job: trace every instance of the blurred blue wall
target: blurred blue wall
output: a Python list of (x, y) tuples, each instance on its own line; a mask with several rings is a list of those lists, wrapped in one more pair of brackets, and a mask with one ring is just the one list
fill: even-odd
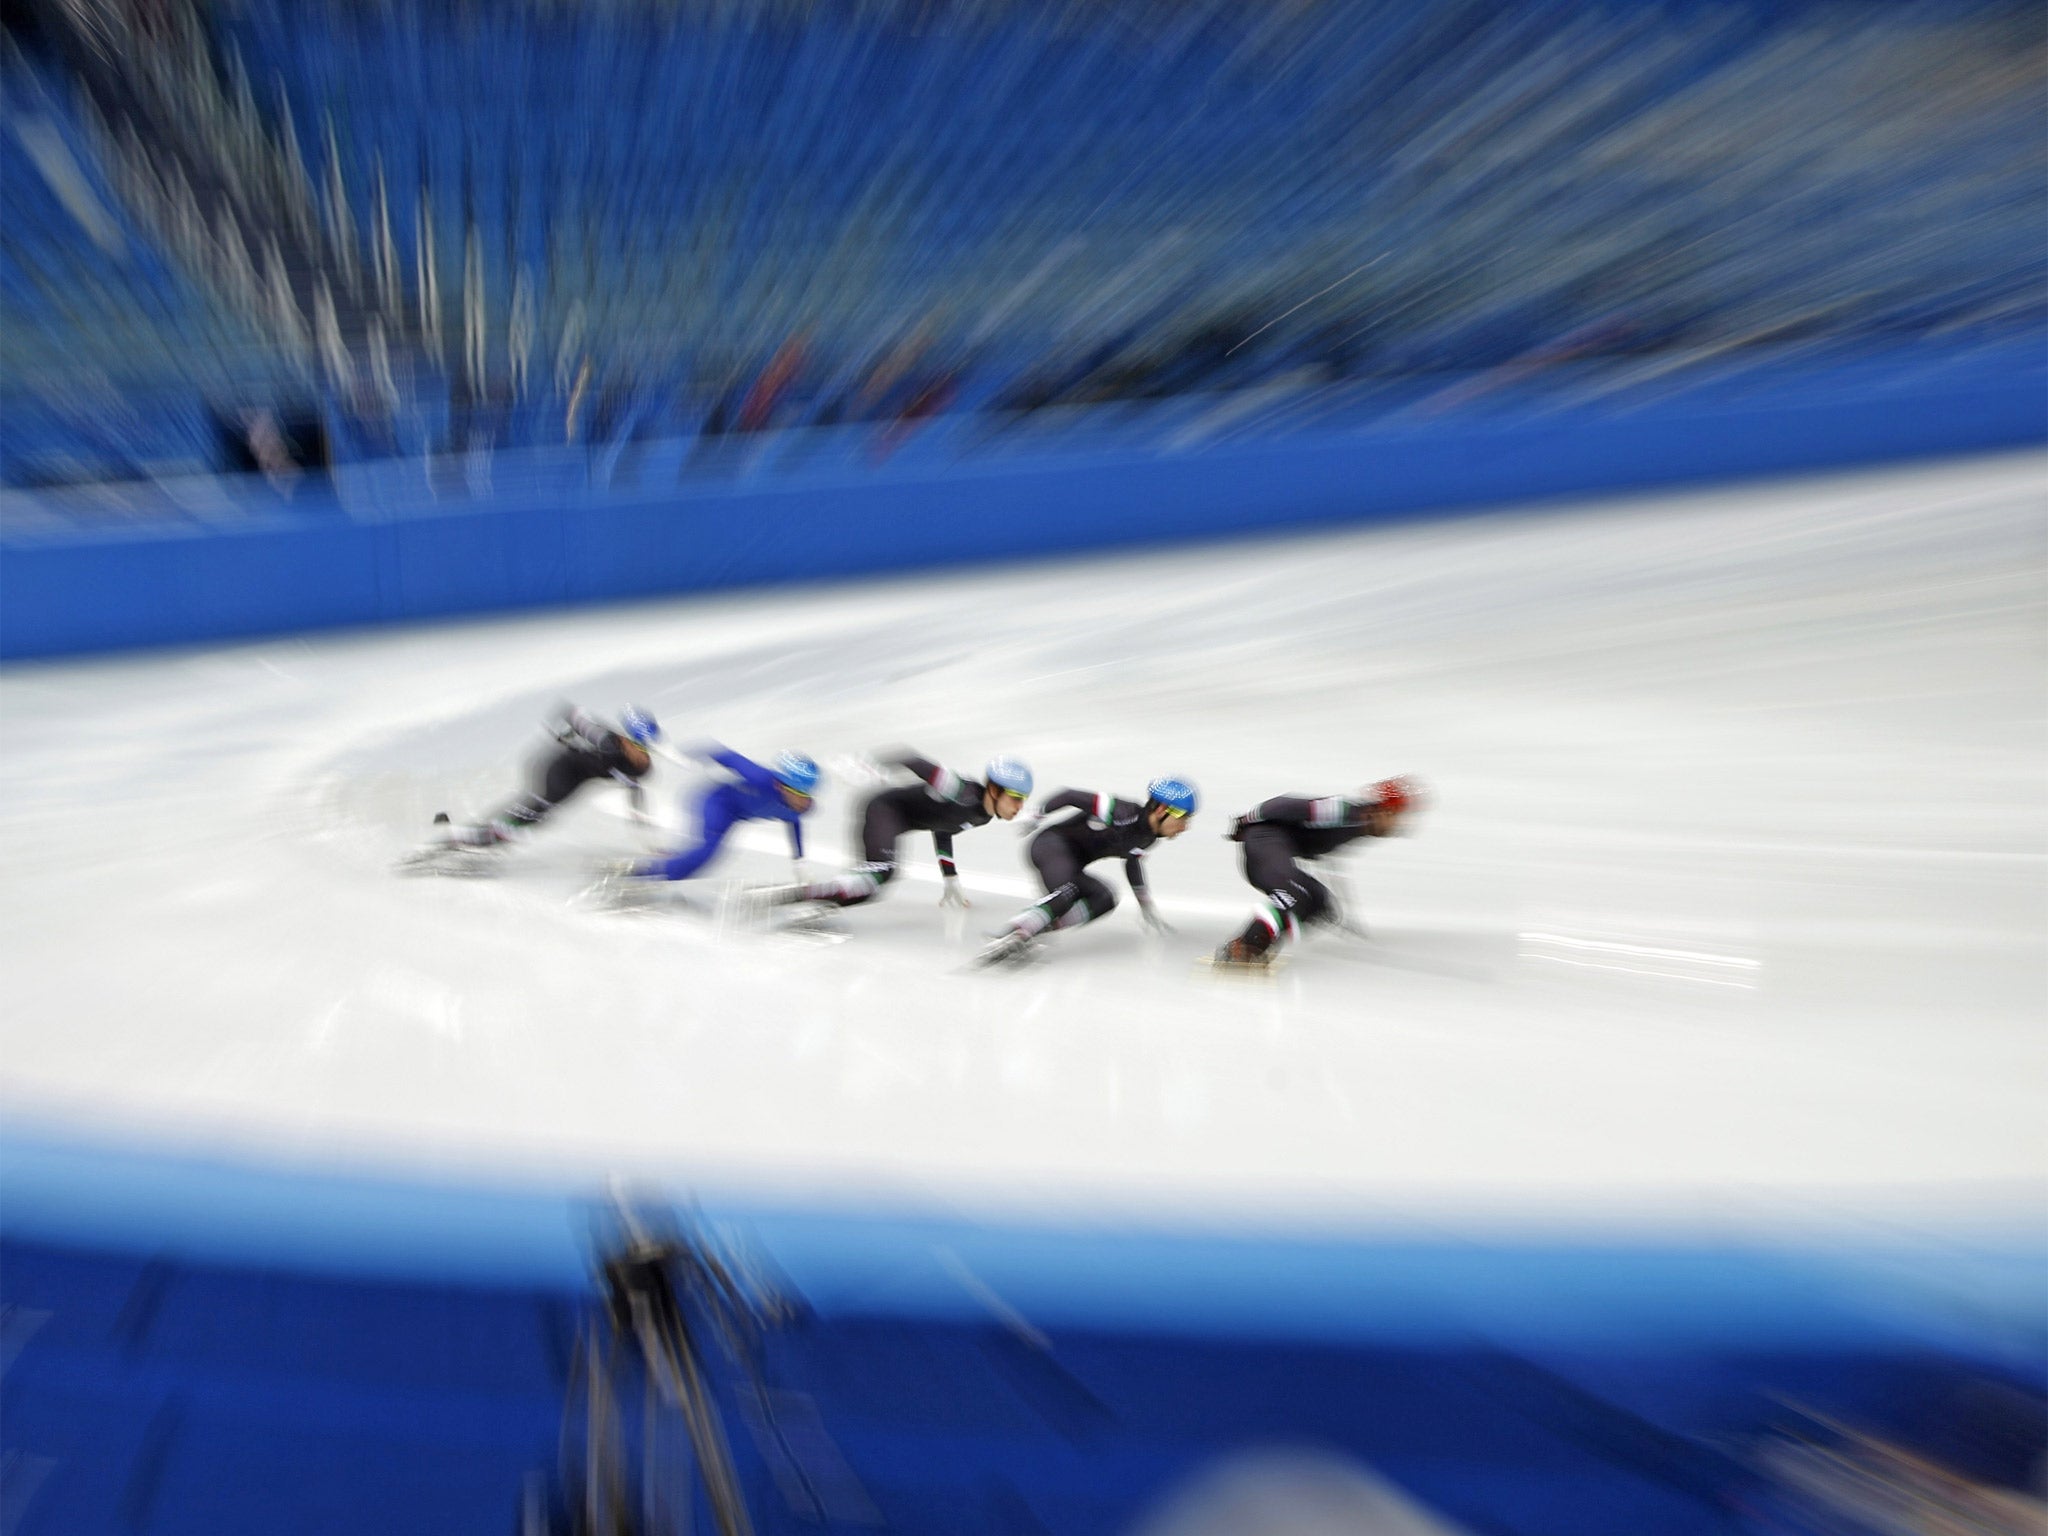
[[(831, 1212), (709, 1199), (694, 1217), (804, 1309), (764, 1339), (760, 1365), (800, 1438), (779, 1448), (747, 1429), (749, 1390), (729, 1359), (706, 1352), (757, 1531), (888, 1530), (907, 1536), (1126, 1536), (1175, 1489), (1249, 1447), (1314, 1447), (1332, 1465), (1374, 1470), (1467, 1531), (1517, 1536), (1874, 1536), (1904, 1527), (1837, 1520), (1782, 1484), (1778, 1459), (1837, 1420), (2006, 1487), (2028, 1477), (2042, 1406), (2041, 1246), (2028, 1191), (2009, 1191), (2004, 1221), (1826, 1223), (1772, 1240), (1617, 1231), (1573, 1238), (1450, 1218), (1293, 1238), (1192, 1227), (1005, 1226), (882, 1208)], [(561, 1191), (449, 1187), (78, 1145), (0, 1130), (6, 1221), (0, 1227), (0, 1403), (11, 1451), (44, 1476), (15, 1506), (17, 1535), (473, 1532), (515, 1530), (522, 1490), (557, 1469), (561, 1410), (580, 1333), (596, 1305), (589, 1242), (606, 1227), (603, 1202)], [(874, 1502), (874, 1519), (821, 1522), (785, 1497), (793, 1459), (820, 1467), (823, 1445)]]
[(574, 451), (500, 458), (484, 495), (464, 489), (459, 463), (436, 500), (416, 460), (361, 467), (286, 504), (253, 484), (202, 517), (177, 512), (98, 523), (72, 515), (20, 516), (36, 499), (15, 497), (0, 552), (0, 657), (19, 659), (878, 573), (1407, 516), (1433, 511), (2017, 447), (2048, 440), (2048, 393), (2040, 367), (1930, 375), (1924, 366), (1896, 380), (1863, 371), (1800, 378), (1793, 390), (1753, 381), (1745, 397), (1684, 398), (1631, 410), (1553, 409), (1506, 418), (1468, 413), (1379, 422), (1364, 430), (1179, 453), (1108, 441), (1090, 453), (1073, 444), (1033, 455), (946, 462), (930, 456), (877, 467), (793, 469), (759, 477), (631, 490), (594, 488), (585, 455)]

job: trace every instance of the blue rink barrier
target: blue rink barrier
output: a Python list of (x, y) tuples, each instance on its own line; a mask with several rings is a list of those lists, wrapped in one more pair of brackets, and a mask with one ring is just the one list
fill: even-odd
[(849, 577), (1423, 515), (1432, 512), (2021, 447), (2048, 441), (2048, 386), (2039, 364), (1962, 371), (1846, 369), (1743, 392), (1682, 396), (1632, 409), (1554, 408), (1533, 415), (1413, 414), (1345, 432), (1180, 450), (1124, 443), (1081, 452), (1056, 446), (935, 463), (931, 452), (872, 467), (790, 467), (719, 481), (607, 489), (591, 486), (590, 459), (568, 451), (501, 458), (487, 495), (467, 496), (459, 463), (441, 460), (439, 501), (418, 461), (360, 466), (286, 504), (252, 483), (216, 483), (203, 508), (164, 499), (152, 513), (91, 527), (75, 515), (34, 516), (35, 498), (14, 498), (0, 541), (0, 658), (21, 659)]
[[(1302, 1238), (990, 1224), (909, 1215), (703, 1203), (698, 1218), (805, 1304), (798, 1319), (770, 1333), (761, 1363), (791, 1437), (761, 1436), (729, 1367), (712, 1382), (755, 1528), (766, 1534), (879, 1529), (919, 1536), (1127, 1533), (1225, 1467), (1283, 1449), (1319, 1477), (1370, 1478), (1460, 1532), (1533, 1536), (1877, 1535), (1815, 1494), (1816, 1463), (1847, 1448), (1855, 1486), (1868, 1491), (1878, 1444), (1992, 1490), (2038, 1487), (2047, 1389), (2041, 1244), (2029, 1191), (2014, 1191), (2002, 1223), (1930, 1236), (1906, 1220), (1853, 1224), (1854, 1244), (1591, 1232), (1545, 1238), (1455, 1227)], [(0, 1147), (0, 1410), (16, 1475), (13, 1532), (498, 1534), (517, 1529), (523, 1497), (560, 1468), (565, 1387), (596, 1299), (591, 1260), (594, 1208), (563, 1192), (447, 1188), (32, 1141), (16, 1130)], [(820, 1519), (790, 1495), (795, 1470), (831, 1491), (843, 1518)]]

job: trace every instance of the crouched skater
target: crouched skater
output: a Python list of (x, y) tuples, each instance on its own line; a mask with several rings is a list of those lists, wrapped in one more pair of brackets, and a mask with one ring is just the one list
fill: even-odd
[(452, 850), (480, 851), (508, 845), (538, 826), (588, 783), (613, 782), (627, 790), (635, 819), (645, 819), (642, 781), (652, 768), (651, 748), (661, 737), (660, 727), (650, 713), (640, 708), (626, 709), (615, 727), (574, 706), (565, 705), (546, 722), (555, 746), (533, 765), (527, 790), (481, 824), (454, 825), (445, 811), (435, 817), (436, 837), (424, 852), (427, 857)]
[(1327, 885), (1301, 866), (1331, 855), (1361, 838), (1395, 836), (1409, 812), (1418, 806), (1421, 792), (1411, 779), (1391, 778), (1367, 787), (1354, 797), (1279, 796), (1265, 801), (1234, 821), (1227, 839), (1240, 843), (1245, 879), (1262, 894), (1261, 904), (1242, 932), (1215, 951), (1214, 963), (1219, 966), (1254, 968), (1270, 965), (1303, 928), (1338, 920), (1337, 905)]
[(941, 905), (964, 907), (952, 841), (962, 830), (1016, 818), (1033, 789), (1033, 776), (1027, 764), (1003, 755), (989, 761), (980, 779), (964, 777), (905, 748), (879, 755), (878, 763), (912, 774), (919, 782), (880, 791), (867, 800), (861, 816), (862, 863), (836, 879), (772, 887), (756, 893), (755, 902), (763, 908), (811, 903), (847, 908), (873, 900), (898, 873), (897, 845), (906, 833), (927, 832), (931, 836), (943, 879)]
[(698, 832), (695, 843), (666, 855), (631, 861), (616, 872), (629, 882), (673, 882), (691, 879), (714, 860), (731, 830), (743, 821), (780, 820), (788, 827), (792, 858), (800, 870), (803, 853), (802, 817), (811, 809), (821, 772), (808, 755), (783, 751), (770, 766), (763, 766), (723, 746), (708, 744), (688, 754), (722, 769), (727, 776), (698, 792), (695, 808)]
[(1117, 905), (1114, 893), (1103, 881), (1088, 873), (1088, 866), (1106, 858), (1121, 858), (1126, 878), (1147, 927), (1162, 933), (1168, 928), (1156, 911), (1144, 871), (1144, 853), (1157, 842), (1181, 836), (1198, 805), (1196, 788), (1181, 779), (1166, 777), (1151, 780), (1142, 802), (1067, 788), (1046, 800), (1040, 819), (1065, 810), (1076, 813), (1041, 828), (1031, 838), (1027, 856), (1047, 894), (1043, 900), (1022, 912), (979, 954), (980, 965), (1004, 964), (1023, 958), (1040, 935), (1051, 929), (1075, 927), (1106, 915)]

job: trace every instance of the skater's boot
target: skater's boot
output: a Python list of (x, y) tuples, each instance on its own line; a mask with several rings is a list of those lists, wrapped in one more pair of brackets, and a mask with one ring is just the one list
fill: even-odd
[(1262, 946), (1242, 936), (1232, 939), (1218, 948), (1213, 957), (1213, 964), (1219, 967), (1247, 968), (1264, 968), (1271, 965), (1276, 955), (1276, 949), (1271, 944)]
[(974, 963), (982, 968), (1016, 964), (1031, 956), (1036, 936), (1020, 928), (1011, 928), (996, 937), (979, 952)]

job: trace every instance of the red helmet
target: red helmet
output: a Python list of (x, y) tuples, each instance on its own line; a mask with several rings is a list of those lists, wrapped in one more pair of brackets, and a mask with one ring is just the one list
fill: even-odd
[(1420, 808), (1423, 798), (1421, 786), (1411, 778), (1395, 777), (1378, 782), (1368, 788), (1367, 797), (1375, 802), (1380, 809), (1396, 813)]

